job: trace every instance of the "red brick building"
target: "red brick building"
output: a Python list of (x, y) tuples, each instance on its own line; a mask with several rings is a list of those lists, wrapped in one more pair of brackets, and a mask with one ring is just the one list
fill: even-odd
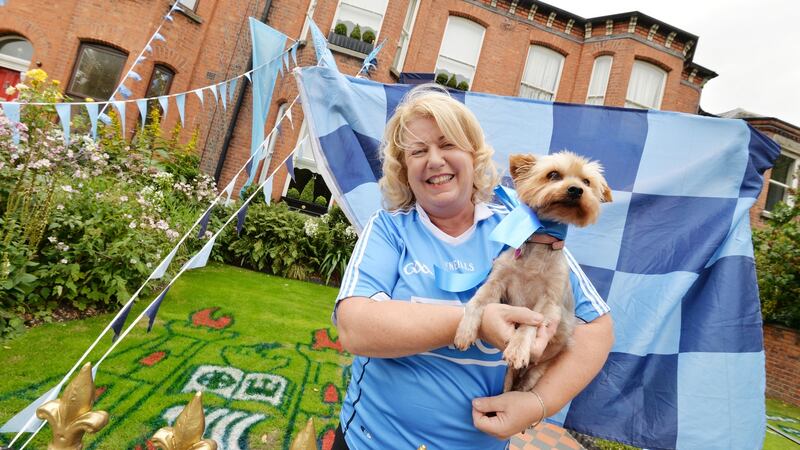
[[(330, 31), (331, 46), (341, 72), (355, 75), (373, 44), (387, 39), (371, 78), (386, 83), (398, 82), (402, 73), (424, 73), (446, 77), (470, 90), (567, 102), (664, 109), (697, 114), (703, 85), (716, 74), (692, 61), (698, 37), (641, 13), (632, 12), (588, 19), (537, 1), (459, 0), (272, 0), (249, 2), (230, 0), (180, 0), (179, 12), (159, 30), (167, 42), (154, 42), (146, 60), (134, 68), (143, 81), (126, 83), (134, 98), (184, 92), (228, 79), (247, 71), (250, 49), (247, 16), (254, 16), (303, 44), (298, 53), (300, 65), (315, 64), (314, 50), (304, 44), (308, 33), (307, 14), (326, 32)], [(64, 90), (74, 98), (107, 98), (133, 63), (170, 8), (171, 0), (125, 2), (113, 5), (75, 0), (60, 1), (56, 7), (40, 0), (10, 1), (4, 6), (0, 23), (0, 83), (12, 84), (24, 69), (39, 67), (63, 82)], [(229, 108), (208, 100), (203, 107), (194, 96), (187, 96), (186, 128), (199, 128), (203, 171), (215, 175), (224, 186), (249, 157), (251, 90), (240, 85)], [(301, 108), (293, 108), (294, 129), (286, 127), (272, 144), (271, 165), (275, 165), (291, 151), (303, 129)], [(271, 130), (280, 109), (298, 95), (293, 77), (287, 75), (276, 84), (266, 128)], [(300, 187), (315, 169), (310, 150), (301, 148), (296, 157)], [(279, 170), (272, 194), (277, 198), (287, 190), (286, 171)], [(176, 108), (171, 107), (165, 125), (170, 128), (178, 119)], [(137, 121), (136, 112), (127, 113), (129, 131)], [(349, 37), (357, 24), (365, 39)], [(323, 184), (316, 193), (330, 197)], [(338, 24), (345, 35), (333, 33)]]

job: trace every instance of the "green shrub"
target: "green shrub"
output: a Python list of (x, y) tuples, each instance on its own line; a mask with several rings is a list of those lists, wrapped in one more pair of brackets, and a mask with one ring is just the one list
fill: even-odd
[(765, 321), (776, 323), (800, 330), (800, 277), (800, 194), (794, 193), (794, 207), (781, 202), (774, 207), (763, 228), (754, 230), (753, 239), (758, 282), (763, 316)]
[(300, 197), (300, 192), (295, 188), (289, 188), (287, 192), (286, 197), (295, 199), (299, 199)]
[(350, 37), (357, 40), (361, 40), (361, 31), (360, 27), (357, 23), (354, 28), (350, 34)]
[(318, 196), (314, 201), (314, 203), (320, 206), (327, 207), (328, 203), (328, 200), (323, 196)]
[(447, 85), (448, 79), (448, 77), (446, 73), (442, 72), (443, 73), (440, 73), (436, 76), (435, 81), (438, 84), (443, 85)]
[(469, 89), (469, 83), (465, 81), (460, 81), (462, 82), (459, 82), (456, 88), (463, 91), (468, 91)]
[(334, 28), (334, 33), (338, 35), (346, 36), (347, 34), (347, 26), (343, 23), (338, 23)]
[(313, 203), (314, 199), (314, 178), (311, 178), (306, 184), (302, 191), (300, 195), (300, 200), (304, 201), (308, 203)]
[(458, 84), (455, 73), (449, 79), (446, 84), (446, 86), (451, 88), (456, 89), (458, 85)]
[[(20, 144), (14, 144), (9, 137), (10, 122), (0, 113), (0, 340), (22, 329), (22, 318), (50, 320), (51, 312), (58, 307), (111, 310), (129, 299), (131, 293), (140, 286), (181, 235), (194, 221), (216, 194), (213, 180), (199, 172), (195, 150), (196, 132), (186, 145), (179, 143), (180, 128), (176, 128), (169, 137), (162, 136), (157, 120), (152, 120), (130, 141), (121, 136), (119, 119), (110, 111), (111, 125), (99, 125), (97, 143), (86, 134), (89, 120), (79, 115), (73, 116), (70, 146), (64, 146), (60, 126), (55, 119), (52, 106), (24, 108)], [(20, 99), (29, 102), (55, 102), (63, 99), (54, 83), (48, 81), (43, 70), (30, 71)], [(203, 244), (197, 239), (182, 247), (173, 265), (178, 264)], [(158, 117), (155, 109), (150, 117)]]
[(361, 39), (365, 42), (369, 44), (373, 44), (375, 40), (376, 36), (374, 32), (371, 30), (367, 30), (362, 34)]

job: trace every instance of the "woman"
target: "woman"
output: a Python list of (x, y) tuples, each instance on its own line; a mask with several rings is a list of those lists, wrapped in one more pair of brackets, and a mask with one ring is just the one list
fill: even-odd
[[(472, 273), (488, 268), (503, 247), (487, 237), (507, 211), (486, 203), (499, 178), (491, 160), (493, 151), (485, 142), (478, 121), (466, 107), (438, 88), (424, 87), (410, 91), (387, 124), (383, 154), (383, 176), (380, 181), (386, 208), (372, 216), (357, 244), (343, 280), (333, 316), (344, 348), (355, 355), (350, 383), (342, 408), (334, 449), (415, 449), (424, 443), (429, 449), (505, 449), (509, 437), (561, 409), (593, 379), (604, 363), (614, 340), (607, 307), (593, 289), (586, 293), (573, 281), (573, 289), (584, 325), (577, 327), (574, 347), (562, 352), (532, 392), (501, 392), (506, 368), (501, 353), (517, 324), (541, 325), (542, 316), (530, 310), (503, 305), (490, 305), (483, 314), (479, 341), (464, 353), (453, 348), (454, 335), (465, 304), (477, 289), (454, 293), (437, 288), (434, 271)], [(540, 358), (557, 324), (544, 324), (547, 331), (534, 343), (531, 360)]]

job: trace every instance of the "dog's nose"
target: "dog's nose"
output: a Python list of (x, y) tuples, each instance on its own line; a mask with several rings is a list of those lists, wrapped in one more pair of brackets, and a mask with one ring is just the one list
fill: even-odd
[(580, 198), (583, 192), (583, 189), (577, 186), (570, 186), (567, 190), (567, 195), (572, 199), (576, 199)]

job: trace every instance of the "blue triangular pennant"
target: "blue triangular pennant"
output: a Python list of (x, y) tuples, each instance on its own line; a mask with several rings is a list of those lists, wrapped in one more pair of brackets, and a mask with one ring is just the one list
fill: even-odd
[(312, 37), (313, 44), (314, 46), (318, 65), (331, 68), (337, 68), (334, 58), (328, 46), (328, 42), (314, 21), (309, 16), (309, 21)]
[(152, 48), (150, 44), (147, 44), (145, 48), (145, 51), (152, 53)]
[(271, 175), (265, 182), (262, 187), (263, 194), (264, 196), (265, 202), (268, 206), (271, 202), (271, 197), (273, 186), (273, 176)]
[(133, 302), (132, 301), (127, 304), (119, 315), (115, 319), (110, 326), (114, 333), (112, 338), (112, 342), (116, 340), (119, 336), (124, 326), (132, 306)]
[(125, 136), (125, 115), (126, 103), (121, 101), (111, 101), (113, 105), (118, 112), (121, 126), (122, 135)]
[(166, 40), (160, 33), (156, 32), (153, 36), (153, 40), (156, 41), (160, 41), (165, 42)]
[(199, 228), (197, 236), (198, 239), (202, 238), (205, 234), (207, 229), (208, 223), (209, 223), (213, 208), (213, 204), (205, 213), (201, 219), (199, 223)]
[(175, 98), (175, 100), (178, 110), (182, 126), (185, 126), (184, 114), (185, 104), (185, 94), (181, 93), (183, 94), (178, 94)]
[(216, 236), (209, 239), (200, 251), (196, 254), (183, 266), (181, 270), (189, 270), (204, 267), (207, 263), (215, 242)]
[(226, 109), (228, 93), (227, 95), (227, 89), (228, 85), (226, 80), (226, 82), (221, 83), (219, 87), (220, 93), (220, 98), (222, 103), (223, 109)]
[(212, 93), (214, 97), (215, 101), (218, 101), (217, 85), (210, 85), (208, 88)]
[[(20, 123), (20, 104), (12, 102), (2, 102), (3, 109), (6, 116), (12, 124)], [(19, 144), (19, 132), (16, 126), (12, 126), (12, 140), (15, 144)]]
[(248, 72), (244, 74), (244, 75), (251, 84), (252, 84), (251, 72)]
[(136, 81), (141, 81), (142, 79), (141, 75), (140, 75), (136, 72), (132, 70), (130, 70), (128, 74), (128, 77)]
[(151, 331), (157, 314), (161, 304), (166, 295), (172, 285), (168, 285), (161, 293), (147, 308), (144, 314), (149, 318), (147, 332)]
[(86, 103), (85, 105), (90, 120), (91, 128), (91, 132), (93, 140), (97, 141), (97, 130), (98, 108), (98, 104), (94, 103)]
[(148, 58), (142, 55), (140, 56), (138, 56), (134, 64), (138, 64), (145, 61)]
[(230, 89), (229, 93), (230, 97), (229, 99), (231, 104), (233, 104), (233, 98), (235, 94), (238, 81), (238, 78), (235, 78), (231, 80), (230, 85)]
[(293, 164), (293, 152), (286, 160), (286, 164), (287, 170), (292, 180), (295, 181), (294, 167)]
[(146, 121), (147, 113), (147, 100), (145, 99), (137, 99), (136, 102), (137, 106), (139, 110), (141, 121), (141, 128), (144, 129)]
[(65, 146), (69, 146), (70, 142), (70, 132), (71, 108), (71, 104), (67, 103), (57, 103), (55, 107), (61, 123), (64, 136), (64, 140)]
[(237, 235), (239, 235), (243, 228), (248, 208), (249, 208), (249, 202), (243, 205), (240, 209), (237, 214), (237, 225), (236, 227), (237, 231)]
[(202, 106), (204, 106), (204, 100), (203, 89), (201, 88), (202, 89), (197, 89), (193, 91), (199, 99)]
[(297, 59), (297, 49), (299, 44), (297, 41), (291, 48), (290, 53), (295, 66), (296, 68), (298, 64)]
[(166, 256), (155, 270), (151, 274), (148, 279), (154, 280), (157, 279), (161, 279), (166, 273), (166, 271), (177, 253), (178, 247), (174, 247), (170, 253)]
[(289, 61), (289, 52), (285, 52), (284, 54), (283, 52), (283, 64), (288, 72), (291, 68)]
[(99, 120), (105, 124), (106, 125), (110, 125), (112, 122), (111, 117), (107, 115), (104, 113), (100, 113), (98, 116)]
[(131, 97), (132, 93), (123, 83), (122, 85), (120, 85), (118, 90), (120, 94), (123, 98), (127, 99)]
[(164, 96), (160, 96), (162, 97), (158, 97), (158, 101), (162, 109), (162, 113), (161, 117), (162, 121), (166, 118), (168, 111), (169, 102), (168, 101), (168, 97)]

